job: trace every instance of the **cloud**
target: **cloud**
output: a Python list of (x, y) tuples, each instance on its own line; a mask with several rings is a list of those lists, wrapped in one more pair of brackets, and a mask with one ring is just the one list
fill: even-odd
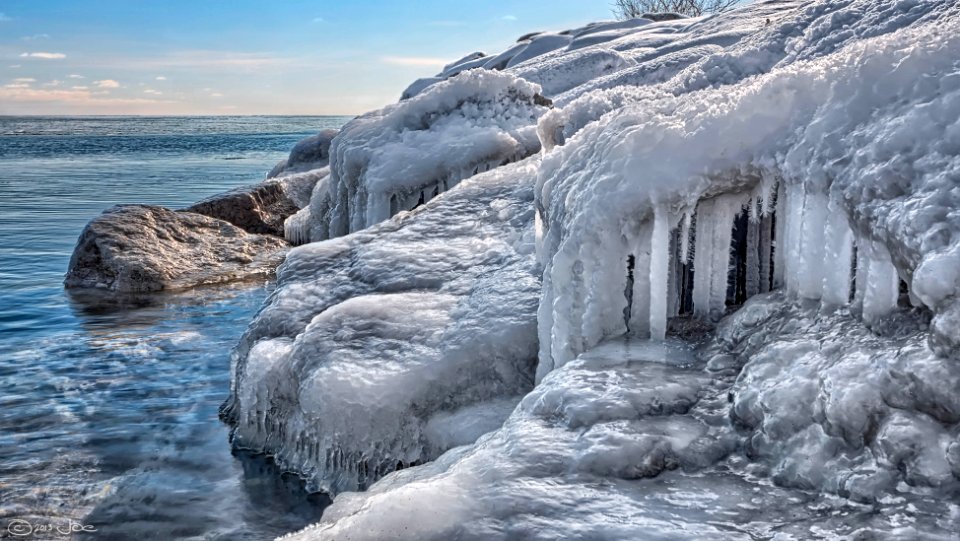
[(87, 77), (77, 74), (71, 74), (67, 76), (67, 77), (71, 79), (84, 79)]
[(48, 82), (43, 84), (43, 86), (48, 87), (56, 87), (61, 85), (61, 81), (59, 80), (52, 80)]
[(5, 22), (10, 21), (13, 19), (1, 12), (0, 13), (0, 22)]
[(10, 65), (9, 68), (12, 69), (16, 69), (21, 67), (21, 65), (17, 64), (15, 65)]
[(321, 17), (316, 17), (312, 19), (313, 24), (314, 23), (321, 23), (325, 22), (325, 19)]
[(502, 20), (507, 21), (517, 21), (518, 19), (516, 16), (512, 15), (506, 15), (502, 17)]
[(7, 86), (0, 89), (0, 99), (15, 102), (58, 102), (64, 104), (91, 107), (110, 105), (142, 105), (176, 103), (170, 100), (160, 100), (149, 98), (111, 98), (99, 97), (85, 87), (74, 87), (70, 89), (37, 89)]
[(99, 88), (110, 89), (119, 88), (120, 86), (119, 82), (115, 80), (109, 79), (99, 80), (94, 82), (94, 85)]
[(31, 41), (49, 39), (51, 35), (43, 33), (45, 34), (36, 34), (29, 36), (25, 36), (21, 38), (22, 40), (27, 41)]
[(162, 95), (162, 93), (163, 92), (152, 89), (146, 89), (143, 91), (145, 94), (154, 95)]
[(71, 88), (75, 90), (88, 90), (89, 87), (85, 86), (72, 86)]
[(20, 57), (25, 58), (54, 59), (61, 59), (66, 58), (66, 55), (62, 53), (38, 52), (25, 52), (19, 55)]
[(214, 92), (210, 94), (211, 97), (220, 98), (218, 97), (223, 97), (223, 94), (218, 92)]
[(444, 59), (427, 57), (414, 57), (392, 56), (386, 56), (381, 58), (382, 62), (389, 64), (405, 66), (436, 67), (443, 67), (448, 61)]
[(164, 81), (168, 79), (164, 76), (158, 76), (154, 78), (158, 81)]
[(36, 79), (27, 77), (22, 77), (24, 78), (17, 78), (13, 79), (14, 84), (15, 83), (31, 83), (36, 82)]
[(4, 86), (4, 88), (11, 89), (29, 89), (31, 84), (27, 83), (12, 83)]

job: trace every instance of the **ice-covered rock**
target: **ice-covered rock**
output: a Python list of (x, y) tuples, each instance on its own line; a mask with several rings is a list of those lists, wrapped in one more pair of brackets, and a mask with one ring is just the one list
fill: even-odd
[(65, 281), (66, 288), (95, 288), (121, 293), (135, 293), (181, 289), (199, 285), (266, 277), (272, 274), (289, 247), (283, 240), (273, 236), (251, 234), (227, 222), (192, 212), (174, 211), (162, 207), (142, 205), (120, 205), (109, 209), (86, 226), (80, 236), (71, 258)]
[[(658, 87), (592, 93), (545, 117), (539, 127), (546, 151), (537, 188), (544, 285), (539, 321), (541, 329), (540, 376), (609, 336), (625, 332), (624, 309), (644, 309), (652, 300), (644, 291), (629, 299), (623, 293), (631, 257), (646, 262), (677, 258), (669, 251), (649, 253), (651, 226), (657, 217), (666, 214), (669, 228), (676, 231), (683, 215), (697, 214), (697, 240), (694, 261), (693, 297), (699, 314), (715, 316), (727, 305), (730, 234), (735, 215), (746, 213), (747, 203), (765, 200), (769, 212), (775, 182), (783, 186), (775, 208), (782, 235), (774, 235), (779, 251), (775, 264), (788, 291), (806, 298), (822, 299), (824, 272), (846, 273), (833, 287), (850, 289), (852, 260), (824, 260), (828, 204), (848, 219), (831, 230), (839, 238), (855, 237), (860, 270), (865, 272), (857, 286), (863, 318), (869, 324), (897, 307), (899, 280), (923, 289), (913, 271), (949, 252), (960, 242), (960, 224), (949, 214), (959, 203), (954, 188), (960, 164), (954, 143), (960, 90), (954, 81), (960, 59), (960, 13), (952, 2), (931, 2), (919, 5), (896, 2), (853, 2), (845, 4), (813, 3), (800, 9), (784, 9), (777, 23), (766, 25), (762, 35), (777, 44), (787, 28), (831, 37), (788, 41), (777, 66), (769, 64), (779, 55), (753, 50), (766, 42), (755, 37), (728, 52), (707, 57)], [(712, 73), (719, 66), (753, 57), (761, 58), (773, 69), (736, 85), (702, 89), (703, 81), (717, 86), (750, 72), (742, 68)], [(933, 343), (942, 351), (951, 351), (958, 333), (933, 325)], [(927, 305), (940, 319), (949, 317), (952, 299)], [(851, 250), (839, 244), (830, 249), (849, 255)], [(652, 272), (638, 265), (636, 275)], [(703, 235), (715, 235), (709, 245)]]
[(340, 131), (336, 129), (325, 129), (318, 134), (299, 141), (290, 152), (288, 157), (276, 165), (267, 175), (268, 179), (295, 173), (299, 173), (321, 168), (328, 164), (330, 156), (330, 148), (332, 140)]
[(476, 177), (422, 207), (355, 234), (293, 249), (279, 272), (279, 284), (243, 338), (235, 357), (232, 396), (225, 412), (235, 426), (234, 445), (271, 453), (286, 467), (307, 476), (311, 487), (335, 492), (365, 487), (389, 471), (434, 459), (450, 447), (467, 443), (499, 425), (521, 395), (531, 389), (536, 356), (536, 311), (539, 283), (533, 254), (532, 191), (538, 156)]
[(473, 69), (434, 86), (412, 98), (354, 119), (343, 127), (331, 146), (330, 178), (313, 191), (309, 213), (309, 240), (316, 241), (337, 237), (374, 225), (404, 210), (410, 210), (453, 187), (463, 179), (536, 153), (540, 149), (535, 127), (536, 119), (546, 111), (549, 102), (540, 96), (538, 86), (508, 74)]

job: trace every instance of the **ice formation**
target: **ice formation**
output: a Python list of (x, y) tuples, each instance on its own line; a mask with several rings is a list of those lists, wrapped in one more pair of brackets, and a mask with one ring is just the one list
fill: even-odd
[(476, 70), (463, 73), (431, 88), (413, 98), (357, 118), (345, 125), (332, 143), (330, 177), (314, 189), (308, 216), (299, 216), (292, 226), (303, 232), (305, 223), (310, 223), (309, 235), (297, 233), (294, 237), (316, 241), (338, 237), (379, 223), (402, 211), (411, 210), (457, 185), (461, 180), (534, 154), (540, 149), (534, 123), (550, 103), (540, 96), (538, 86), (517, 77), (495, 71)]
[(798, 537), (875, 536), (948, 538), (960, 528), (960, 408), (954, 395), (960, 375), (960, 94), (960, 6), (949, 0), (760, 1), (725, 14), (689, 19), (602, 24), (525, 36), (499, 55), (468, 54), (408, 89), (402, 102), (354, 120), (332, 141), (329, 173), (316, 183), (308, 209), (287, 220), (288, 238), (313, 243), (293, 251), (280, 271), (280, 283), (237, 349), (232, 397), (227, 409), (239, 445), (269, 452), (319, 486), (340, 493), (320, 524), (294, 536), (300, 539), (582, 539)]
[(477, 176), (445, 196), (385, 223), (345, 237), (292, 249), (278, 272), (278, 286), (247, 331), (235, 355), (233, 395), (226, 411), (235, 424), (234, 445), (273, 454), (284, 467), (304, 473), (312, 487), (333, 492), (362, 488), (389, 471), (434, 459), (451, 447), (469, 442), (498, 427), (518, 399), (532, 387), (536, 353), (535, 316), (539, 289), (534, 258), (532, 188), (538, 156)]

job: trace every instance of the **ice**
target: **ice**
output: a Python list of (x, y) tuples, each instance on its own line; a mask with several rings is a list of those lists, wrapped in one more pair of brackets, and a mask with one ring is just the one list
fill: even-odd
[(330, 177), (321, 190), (315, 190), (310, 204), (311, 242), (341, 236), (384, 221), (398, 212), (412, 209), (474, 175), (533, 154), (540, 148), (533, 125), (546, 108), (538, 95), (539, 87), (516, 77), (498, 72), (473, 70), (432, 86), (411, 99), (359, 117), (346, 124), (332, 143)]
[(394, 469), (431, 460), (450, 447), (470, 442), (484, 432), (497, 428), (518, 398), (532, 387), (536, 354), (536, 312), (539, 284), (535, 267), (532, 230), (532, 189), (538, 157), (477, 176), (419, 209), (356, 234), (293, 249), (279, 271), (279, 284), (247, 331), (235, 353), (232, 398), (224, 412), (234, 424), (234, 446), (272, 454), (283, 467), (306, 475), (311, 488), (335, 492), (360, 489)]
[[(680, 21), (607, 23), (524, 36), (501, 53), (456, 59), (435, 78), (414, 83), (406, 100), (350, 122), (332, 143), (329, 175), (317, 180), (308, 209), (288, 219), (288, 238), (311, 243), (293, 250), (280, 271), (280, 283), (236, 351), (233, 397), (226, 412), (236, 427), (234, 444), (270, 453), (318, 487), (340, 493), (320, 524), (296, 538), (413, 539), (572, 539), (837, 537), (948, 537), (958, 530), (960, 514), (950, 508), (960, 482), (960, 363), (960, 122), (960, 6), (949, 0), (789, 0), (752, 3), (728, 13)], [(914, 306), (899, 305), (902, 283)]]

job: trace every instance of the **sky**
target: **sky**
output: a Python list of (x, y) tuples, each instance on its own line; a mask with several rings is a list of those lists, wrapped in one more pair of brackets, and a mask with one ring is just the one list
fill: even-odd
[(419, 77), (435, 75), (443, 65), (474, 51), (497, 53), (507, 48), (519, 36), (530, 31), (560, 30), (611, 17), (610, 0), (493, 0), (474, 2), (430, 0), (253, 1), (247, 0), (138, 1), (124, 0), (0, 0), (0, 115), (48, 114), (53, 115), (108, 114), (172, 115), (295, 114), (354, 115), (395, 102), (408, 84)]

